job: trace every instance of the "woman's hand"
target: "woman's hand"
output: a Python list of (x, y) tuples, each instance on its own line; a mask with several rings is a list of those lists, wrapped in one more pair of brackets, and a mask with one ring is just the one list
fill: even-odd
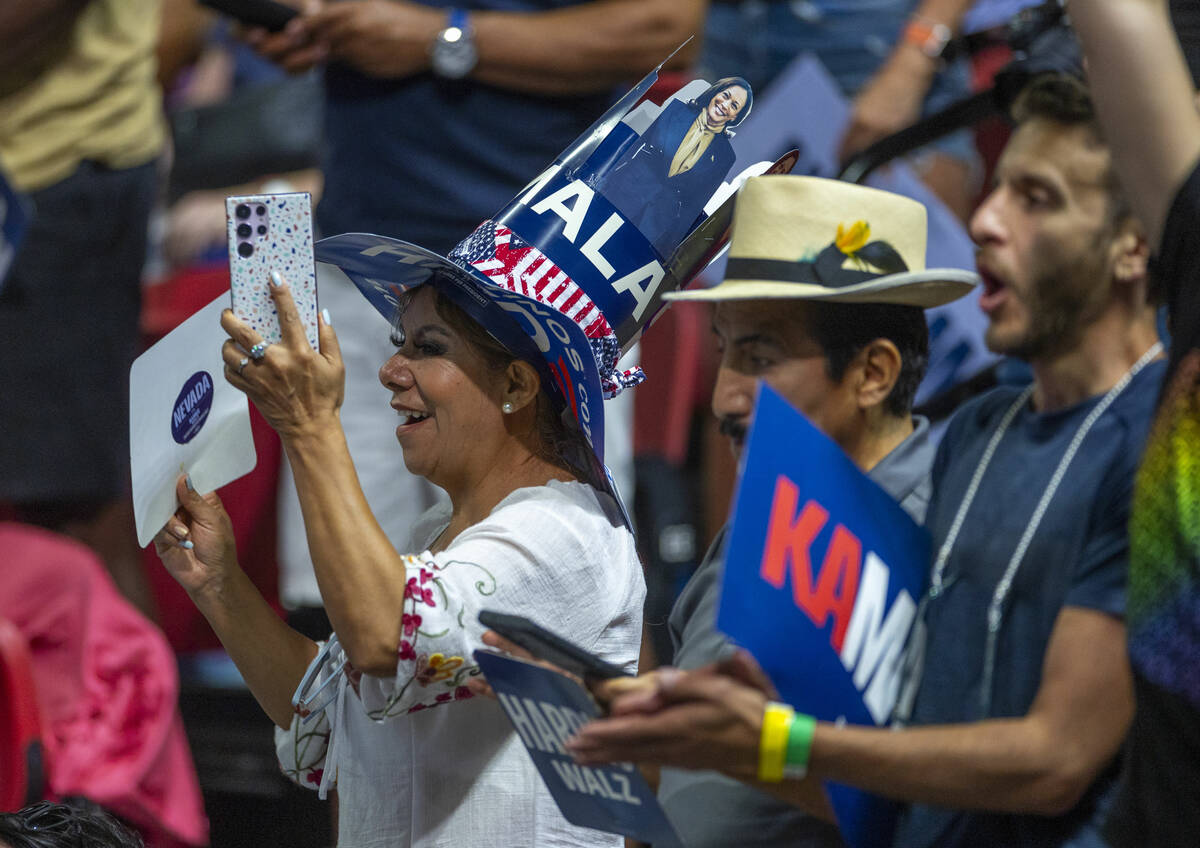
[(319, 352), (312, 349), (288, 287), (274, 271), (270, 289), (281, 324), (282, 342), (269, 345), (260, 359), (250, 357), (248, 352), (263, 339), (229, 309), (222, 313), (221, 324), (231, 337), (222, 348), (226, 380), (246, 394), (283, 440), (302, 435), (320, 435), (328, 426), (339, 427), (338, 414), (344, 395), (344, 368), (336, 336), (322, 313), (318, 320)]
[(181, 475), (177, 482), (177, 493), (181, 506), (154, 539), (155, 549), (170, 574), (192, 597), (220, 590), (228, 576), (239, 569), (232, 522), (215, 491), (202, 496), (190, 487), (190, 478)]

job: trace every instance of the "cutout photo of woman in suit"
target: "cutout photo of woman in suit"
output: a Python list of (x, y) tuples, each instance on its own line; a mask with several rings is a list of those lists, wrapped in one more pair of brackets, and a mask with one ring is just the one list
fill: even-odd
[(729, 139), (733, 134), (730, 130), (740, 124), (750, 112), (753, 96), (750, 84), (738, 76), (719, 80), (690, 102), (671, 100), (664, 106), (656, 119), (622, 156), (601, 191), (614, 206), (646, 235), (661, 255), (669, 256), (688, 231), (708, 200), (727, 174), (736, 158)]

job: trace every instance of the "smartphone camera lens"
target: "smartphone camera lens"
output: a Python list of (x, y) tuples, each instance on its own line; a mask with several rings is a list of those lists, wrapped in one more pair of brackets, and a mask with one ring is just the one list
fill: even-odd
[(266, 214), (266, 207), (262, 205), (258, 205), (255, 210), (257, 215), (261, 216)]
[(257, 232), (260, 236), (262, 235), (266, 235), (267, 231), (266, 225), (260, 224), (257, 228)]
[(252, 232), (251, 226), (247, 223), (243, 223), (238, 225), (236, 232), (239, 237), (246, 238), (250, 236)]
[(250, 207), (246, 204), (238, 204), (235, 210), (235, 214), (238, 219), (247, 219), (250, 215)]
[(239, 244), (238, 249), (239, 255), (244, 258), (248, 258), (253, 254), (254, 250), (253, 245), (247, 242)]

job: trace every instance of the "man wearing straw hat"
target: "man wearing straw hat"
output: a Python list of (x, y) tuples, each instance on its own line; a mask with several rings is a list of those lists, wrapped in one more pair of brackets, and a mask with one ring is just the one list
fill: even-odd
[[(1028, 360), (1035, 375), (1030, 387), (997, 389), (965, 406), (951, 423), (933, 467), (934, 493), (926, 518), (936, 554), (912, 639), (910, 685), (897, 708), (898, 718), (919, 726), (902, 732), (794, 720), (805, 736), (793, 774), (815, 776), (772, 785), (779, 795), (819, 811), (824, 800), (820, 780), (832, 780), (907, 802), (894, 845), (1096, 845), (1112, 785), (1113, 761), (1132, 716), (1132, 685), (1124, 647), (1123, 613), (1130, 489), (1164, 367), (1147, 293), (1146, 240), (1116, 184), (1085, 89), (1075, 80), (1054, 77), (1032, 85), (1015, 106), (1018, 125), (997, 168), (997, 185), (971, 220), (984, 291), (979, 304), (989, 317), (988, 346)], [(691, 767), (714, 767), (749, 781), (757, 777), (765, 692), (724, 675), (676, 673), (645, 692), (615, 702), (615, 713), (648, 708), (652, 715), (624, 715), (586, 727), (572, 744), (581, 762), (629, 759)]]
[[(722, 357), (711, 405), (736, 453), (742, 448), (760, 378), (779, 391), (834, 440), (917, 521), (923, 520), (930, 496), (929, 472), (935, 449), (926, 419), (911, 415), (912, 401), (928, 361), (928, 332), (923, 310), (966, 294), (978, 279), (974, 273), (955, 269), (924, 270), (925, 210), (918, 202), (887, 192), (812, 177), (766, 176), (749, 179), (739, 195), (726, 280), (716, 288), (667, 295), (670, 299), (708, 301), (713, 303), (713, 327)], [(687, 846), (841, 846), (836, 827), (719, 773), (664, 769), (658, 796)], [(733, 646), (714, 628), (725, 537), (722, 531), (676, 604), (668, 622), (679, 668), (695, 668), (728, 655)]]

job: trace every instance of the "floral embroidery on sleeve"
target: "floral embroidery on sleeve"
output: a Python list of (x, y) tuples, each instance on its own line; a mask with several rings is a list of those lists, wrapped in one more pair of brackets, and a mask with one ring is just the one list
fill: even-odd
[(320, 713), (307, 722), (302, 721), (300, 714), (295, 717), (289, 730), (275, 729), (277, 757), (282, 771), (286, 777), (303, 787), (316, 790), (319, 786), (323, 775), (330, 734), (327, 714)]
[(480, 564), (455, 559), (441, 565), (426, 553), (404, 558), (408, 578), (405, 586), (401, 637), (397, 652), (398, 664), (394, 687), (378, 705), (374, 698), (364, 699), (370, 719), (380, 720), (471, 697), (471, 693), (464, 684), (469, 677), (480, 672), (467, 655), (464, 620), (468, 610), (478, 606), (477, 600), (494, 594), (496, 586), (495, 576)]

